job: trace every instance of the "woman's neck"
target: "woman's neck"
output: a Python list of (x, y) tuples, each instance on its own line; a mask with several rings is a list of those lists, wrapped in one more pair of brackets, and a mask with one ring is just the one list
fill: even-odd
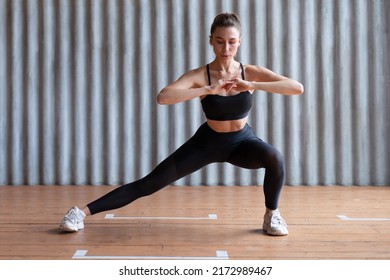
[(219, 71), (222, 73), (235, 73), (237, 70), (238, 66), (238, 62), (234, 60), (233, 59), (225, 62), (226, 61), (220, 61), (216, 59), (212, 62), (210, 64), (211, 67), (215, 69), (213, 70)]

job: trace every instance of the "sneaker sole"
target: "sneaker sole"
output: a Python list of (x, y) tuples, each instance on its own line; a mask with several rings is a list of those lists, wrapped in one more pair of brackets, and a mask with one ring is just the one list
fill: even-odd
[(79, 230), (77, 229), (66, 227), (62, 227), (61, 225), (58, 229), (59, 231), (66, 232), (76, 232)]
[(78, 227), (71, 227), (63, 225), (60, 225), (58, 229), (58, 230), (66, 232), (77, 232), (78, 230), (82, 230), (84, 227), (85, 226), (81, 223), (76, 226)]
[(288, 235), (288, 230), (287, 232), (273, 231), (269, 230), (267, 225), (265, 224), (263, 224), (263, 231), (269, 235), (276, 236), (284, 236)]
[(274, 236), (285, 236), (289, 234), (287, 233), (277, 232), (273, 232), (263, 229), (263, 231), (269, 235)]

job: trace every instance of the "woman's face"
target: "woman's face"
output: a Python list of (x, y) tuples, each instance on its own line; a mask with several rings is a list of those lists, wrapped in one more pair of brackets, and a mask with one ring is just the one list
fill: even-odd
[(210, 35), (210, 43), (213, 47), (214, 52), (217, 58), (221, 59), (222, 61), (227, 60), (234, 58), (238, 50), (241, 40), (240, 31), (235, 27), (217, 27), (212, 35)]

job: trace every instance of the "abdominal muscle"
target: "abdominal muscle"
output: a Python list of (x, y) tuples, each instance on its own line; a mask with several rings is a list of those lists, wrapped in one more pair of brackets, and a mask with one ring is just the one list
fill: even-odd
[(225, 133), (238, 131), (242, 129), (245, 125), (247, 122), (248, 117), (245, 117), (245, 118), (237, 120), (219, 121), (213, 120), (209, 120), (208, 118), (207, 122), (210, 128), (217, 132), (221, 133)]

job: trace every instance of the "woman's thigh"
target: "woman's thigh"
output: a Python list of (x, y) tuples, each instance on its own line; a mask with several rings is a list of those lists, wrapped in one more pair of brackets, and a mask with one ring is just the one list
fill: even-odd
[(151, 173), (148, 177), (153, 177), (158, 179), (156, 180), (166, 181), (165, 183), (169, 184), (179, 179), (200, 169), (208, 164), (213, 162), (214, 160), (210, 154), (205, 150), (197, 145), (192, 140), (188, 141), (180, 147), (172, 154), (157, 166)]
[(229, 157), (228, 162), (232, 164), (243, 168), (252, 169), (265, 168), (269, 164), (276, 159), (282, 160), (282, 156), (280, 152), (273, 146), (265, 142), (258, 138), (250, 138), (250, 139), (243, 141), (233, 152)]

